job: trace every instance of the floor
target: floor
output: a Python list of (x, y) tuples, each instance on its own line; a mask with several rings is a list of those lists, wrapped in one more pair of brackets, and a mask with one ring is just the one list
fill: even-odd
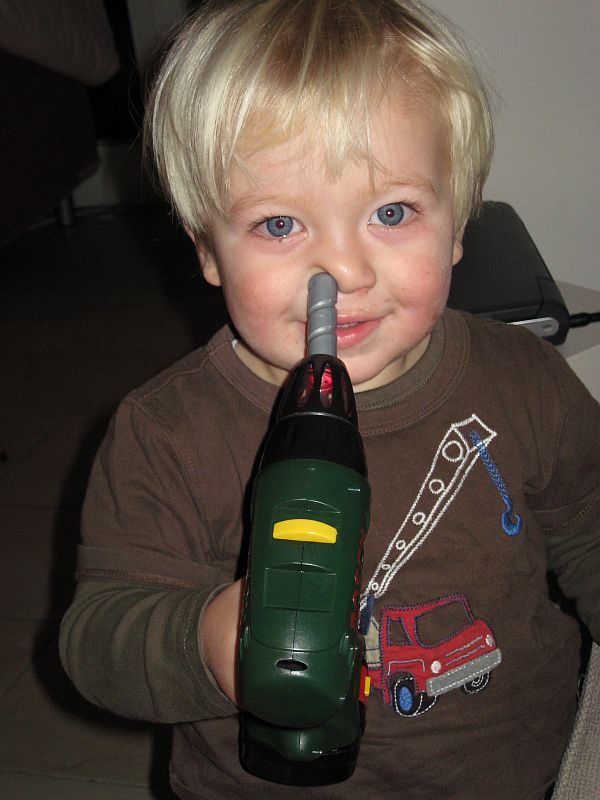
[(0, 563), (0, 629), (3, 645), (0, 654), (0, 797), (10, 800), (153, 800), (170, 798), (167, 774), (169, 734), (163, 727), (129, 723), (95, 709), (77, 694), (62, 671), (57, 654), (57, 626), (72, 594), (79, 511), (91, 461), (116, 404), (125, 393), (204, 341), (225, 319), (220, 296), (197, 276), (192, 245), (173, 225), (163, 208), (113, 208), (82, 211), (74, 228), (60, 229), (49, 217), (0, 250), (0, 529), (2, 548)]

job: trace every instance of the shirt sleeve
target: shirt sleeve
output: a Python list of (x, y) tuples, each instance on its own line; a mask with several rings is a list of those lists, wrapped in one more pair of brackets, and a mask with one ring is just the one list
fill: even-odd
[(198, 626), (204, 608), (216, 594), (236, 578), (236, 563), (215, 551), (202, 497), (186, 472), (185, 459), (169, 432), (133, 401), (124, 402), (117, 413), (93, 466), (82, 515), (82, 544), (79, 549), (77, 575), (79, 583), (75, 597), (62, 622), (60, 638), (61, 658), (66, 671), (82, 695), (101, 707), (126, 717), (164, 723), (173, 723), (230, 715), (238, 710), (221, 691), (203, 662), (198, 641)]
[(531, 503), (544, 534), (549, 567), (555, 573), (559, 586), (567, 599), (574, 601), (578, 615), (596, 641), (600, 643), (600, 406), (554, 349), (546, 345), (544, 349), (548, 372), (552, 378), (554, 388), (546, 393), (545, 404), (553, 404), (551, 416), (557, 421), (552, 431), (541, 421), (540, 434), (552, 448), (551, 468), (545, 482), (531, 498)]
[(82, 695), (92, 703), (125, 717), (161, 723), (176, 723), (232, 715), (238, 710), (219, 688), (203, 661), (198, 642), (198, 625), (204, 608), (224, 586), (211, 591), (165, 589), (140, 586), (128, 586), (110, 582), (83, 581), (78, 586), (75, 598), (61, 624), (60, 655), (65, 670)]

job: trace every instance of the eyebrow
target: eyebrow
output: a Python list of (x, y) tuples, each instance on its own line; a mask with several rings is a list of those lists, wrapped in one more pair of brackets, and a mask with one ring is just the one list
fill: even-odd
[(265, 194), (258, 195), (251, 194), (238, 199), (238, 200), (225, 208), (227, 215), (235, 215), (241, 213), (247, 208), (257, 205), (271, 203), (271, 202), (279, 204), (287, 202), (287, 197), (276, 196)]
[[(432, 181), (426, 178), (417, 175), (410, 178), (391, 178), (373, 182), (373, 197), (379, 194), (392, 189), (414, 189), (427, 192), (438, 198), (439, 193)], [(278, 206), (283, 206), (298, 201), (298, 196), (263, 194), (249, 194), (240, 198), (226, 208), (226, 214), (233, 216), (244, 212), (247, 208), (257, 205), (265, 205), (272, 204)]]
[(402, 179), (390, 178), (376, 183), (377, 189), (385, 190), (397, 188), (399, 189), (410, 188), (428, 192), (437, 197), (439, 193), (432, 181), (429, 179), (417, 175), (412, 178)]

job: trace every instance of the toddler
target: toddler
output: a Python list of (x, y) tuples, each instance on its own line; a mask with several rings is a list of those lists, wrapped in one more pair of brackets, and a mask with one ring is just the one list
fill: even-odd
[[(194, 244), (205, 280), (222, 288), (231, 320), (210, 342), (128, 396), (117, 411), (94, 465), (83, 512), (77, 593), (61, 628), (61, 655), (68, 674), (87, 699), (122, 716), (174, 724), (171, 781), (178, 798), (397, 798), (417, 800), (542, 800), (554, 782), (574, 718), (579, 667), (579, 624), (548, 597), (547, 572), (552, 571), (594, 639), (600, 640), (600, 409), (552, 347), (523, 330), (445, 309), (453, 266), (461, 259), (464, 224), (477, 210), (491, 157), (493, 134), (486, 92), (463, 39), (446, 19), (415, 0), (207, 0), (179, 27), (157, 74), (147, 109), (147, 134), (165, 190)], [(248, 495), (279, 387), (305, 351), (307, 283), (312, 275), (325, 271), (339, 284), (337, 346), (354, 385), (372, 492), (371, 523), (366, 542), (362, 602), (372, 688), (357, 770), (346, 783), (303, 789), (269, 783), (245, 772), (239, 763), (236, 676), (237, 630), (248, 537)]]

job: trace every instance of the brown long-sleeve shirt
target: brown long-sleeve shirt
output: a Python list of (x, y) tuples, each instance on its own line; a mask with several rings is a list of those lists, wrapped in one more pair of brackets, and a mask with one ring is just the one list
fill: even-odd
[[(448, 311), (435, 330), (427, 353), (412, 370), (386, 387), (357, 395), (359, 422), (366, 449), (372, 493), (371, 525), (365, 546), (364, 595), (374, 598), (366, 648), (374, 689), (368, 703), (367, 726), (355, 775), (344, 784), (302, 791), (303, 797), (340, 798), (359, 793), (373, 799), (401, 796), (405, 800), (539, 800), (555, 776), (575, 712), (579, 637), (578, 623), (558, 609), (548, 596), (546, 572), (554, 569), (564, 593), (575, 600), (580, 618), (600, 641), (600, 413), (598, 407), (553, 348), (521, 330)], [(220, 587), (243, 575), (248, 531), (248, 490), (277, 390), (248, 371), (233, 351), (231, 334), (224, 328), (210, 343), (133, 393), (121, 405), (95, 462), (84, 508), (77, 595), (62, 624), (62, 661), (79, 690), (90, 700), (121, 715), (175, 724), (172, 772), (174, 789), (184, 798), (297, 798), (299, 790), (267, 783), (244, 773), (237, 758), (237, 712), (205, 669), (197, 643), (198, 622), (204, 605)], [(426, 699), (419, 714), (406, 703), (393, 668), (411, 639), (428, 669), (450, 645), (466, 654), (460, 664), (479, 657), (466, 646), (477, 627), (492, 649), (487, 676), (462, 688), (440, 673), (437, 700)], [(414, 686), (423, 680), (412, 667)]]

